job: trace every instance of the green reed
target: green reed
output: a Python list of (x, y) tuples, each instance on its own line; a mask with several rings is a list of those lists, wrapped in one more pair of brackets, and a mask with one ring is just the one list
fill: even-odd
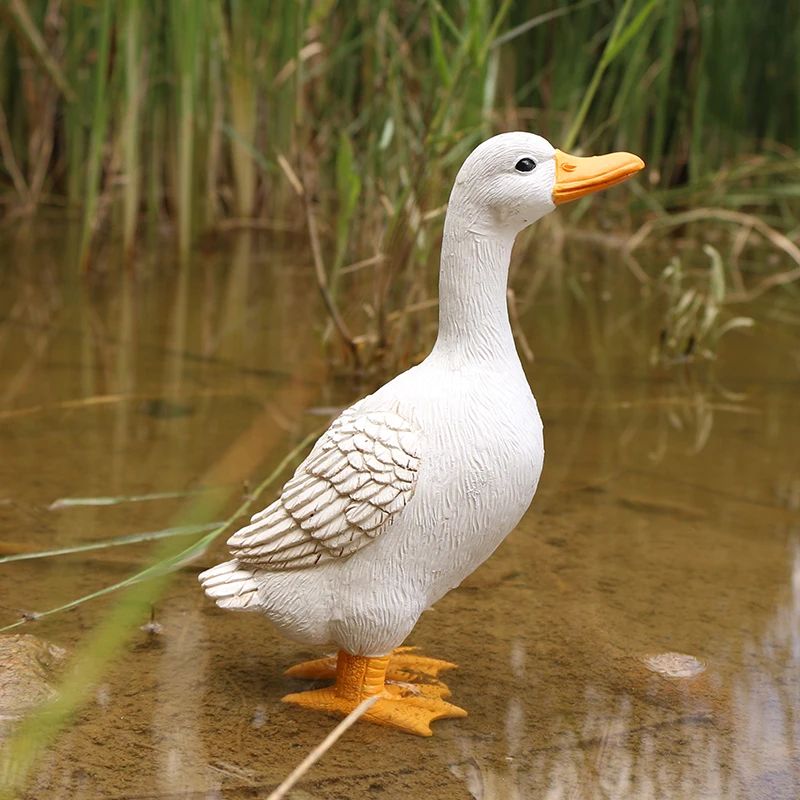
[(123, 6), (120, 23), (123, 43), (125, 88), (123, 101), (124, 109), (120, 115), (122, 123), (119, 133), (121, 146), (121, 170), (123, 182), (122, 197), (122, 227), (123, 245), (126, 257), (130, 258), (134, 246), (142, 186), (140, 176), (141, 150), (140, 146), (142, 101), (144, 92), (143, 65), (140, 59), (143, 47), (142, 34), (142, 18), (135, 0), (126, 0)]
[(232, 224), (304, 230), (310, 208), (330, 253), (324, 264), (331, 300), (353, 289), (363, 302), (348, 304), (366, 361), (390, 348), (396, 356), (413, 351), (423, 320), (402, 310), (430, 302), (430, 257), (441, 227), (441, 209), (459, 162), (481, 138), (509, 127), (539, 131), (560, 146), (590, 152), (625, 148), (646, 156), (647, 205), (658, 210), (683, 207), (698, 195), (714, 195), (723, 206), (770, 212), (772, 224), (789, 231), (797, 220), (800, 54), (794, 44), (800, 36), (800, 18), (781, 0), (731, 6), (720, 0), (359, 0), (239, 0), (54, 3), (50, 0), (0, 0), (4, 69), (0, 77), (0, 145), (6, 168), (0, 178), (6, 208), (34, 209), (65, 200), (82, 219), (81, 262), (85, 266), (97, 236), (119, 233), (128, 256), (140, 239), (171, 225), (180, 259), (185, 262), (198, 236)]
[(84, 189), (84, 213), (79, 255), (79, 262), (82, 269), (88, 268), (89, 249), (96, 217), (97, 204), (100, 193), (101, 171), (109, 118), (108, 97), (108, 88), (109, 78), (107, 68), (112, 32), (113, 3), (109, 0), (104, 0), (100, 5), (101, 14), (96, 35), (97, 58), (93, 68), (93, 88), (89, 137)]

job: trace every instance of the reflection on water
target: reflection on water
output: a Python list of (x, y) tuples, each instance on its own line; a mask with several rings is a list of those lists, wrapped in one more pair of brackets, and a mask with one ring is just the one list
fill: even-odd
[[(294, 797), (567, 798), (794, 798), (800, 794), (800, 410), (800, 335), (793, 325), (768, 321), (754, 332), (727, 337), (714, 370), (654, 372), (647, 362), (659, 317), (644, 306), (633, 278), (597, 257), (590, 271), (553, 270), (521, 319), (537, 360), (527, 366), (545, 422), (548, 461), (533, 508), (493, 558), (421, 619), (410, 640), (431, 655), (461, 664), (448, 682), (468, 719), (436, 723), (434, 739), (422, 740), (366, 725), (355, 726), (305, 778)], [(109, 279), (90, 291), (69, 278), (60, 236), (17, 242), (15, 268), (3, 275), (0, 303), (0, 556), (166, 528), (181, 502), (180, 498), (47, 510), (58, 497), (131, 495), (191, 489), (243, 434), (252, 447), (236, 450), (252, 485), (268, 474), (285, 452), (321, 420), (304, 409), (344, 406), (366, 389), (328, 379), (318, 353), (322, 320), (305, 256), (241, 236), (214, 254), (200, 256), (182, 278), (152, 256), (139, 276)], [(329, 718), (280, 704), (281, 696), (300, 687), (281, 671), (315, 653), (279, 638), (257, 616), (223, 613), (202, 596), (195, 575), (223, 555), (220, 542), (197, 563), (183, 566), (157, 610), (158, 632), (137, 631), (80, 716), (36, 768), (29, 797), (264, 797), (334, 725)], [(15, 622), (22, 611), (43, 611), (120, 580), (147, 562), (149, 544), (0, 565), (0, 625)], [(24, 626), (22, 630), (72, 650), (107, 607), (103, 599)], [(653, 669), (671, 652), (695, 658), (706, 668), (684, 678)]]

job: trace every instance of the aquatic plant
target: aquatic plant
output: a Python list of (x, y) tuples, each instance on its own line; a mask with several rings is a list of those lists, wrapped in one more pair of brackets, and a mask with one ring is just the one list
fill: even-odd
[(717, 357), (716, 349), (722, 337), (730, 331), (754, 326), (754, 321), (751, 317), (734, 315), (724, 310), (727, 290), (726, 270), (720, 253), (707, 243), (702, 249), (710, 260), (709, 270), (698, 278), (690, 271), (685, 269), (680, 258), (674, 257), (661, 276), (659, 287), (664, 296), (666, 307), (657, 345), (652, 346), (650, 361), (654, 364), (659, 363), (669, 365), (679, 363), (688, 363), (698, 359), (712, 360)]

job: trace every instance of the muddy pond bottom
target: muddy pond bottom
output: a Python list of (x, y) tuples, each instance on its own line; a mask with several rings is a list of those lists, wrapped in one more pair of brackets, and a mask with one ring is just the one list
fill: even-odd
[[(544, 286), (520, 320), (536, 357), (525, 365), (545, 423), (546, 468), (531, 510), (488, 562), (423, 616), (406, 643), (460, 666), (446, 675), (453, 703), (468, 710), (468, 718), (435, 722), (433, 739), (421, 739), (365, 724), (354, 725), (289, 795), (295, 799), (423, 798), (427, 800), (565, 798), (797, 798), (800, 793), (800, 330), (774, 315), (783, 298), (770, 297), (751, 309), (757, 328), (725, 336), (715, 363), (652, 368), (648, 357), (659, 336), (659, 311), (642, 300), (635, 279), (598, 261), (575, 289), (568, 264)], [(18, 675), (14, 709), (0, 710), (4, 737), (32, 704), (52, 695), (62, 678), (37, 653), (79, 655), (92, 629), (116, 609), (121, 594), (113, 592), (46, 616), (36, 616), (124, 581), (170, 547), (185, 548), (209, 529), (172, 536), (172, 528), (225, 520), (303, 438), (372, 387), (331, 379), (318, 343), (324, 323), (305, 256), (235, 243), (230, 252), (204, 256), (183, 277), (173, 270), (111, 280), (90, 293), (66, 277), (56, 242), (38, 254), (38, 269), (3, 276), (0, 311), (0, 560), (0, 620), (3, 638), (28, 633), (36, 640), (0, 640), (0, 676)], [(23, 798), (265, 798), (338, 721), (279, 701), (308, 685), (283, 675), (290, 665), (325, 654), (281, 639), (259, 615), (223, 612), (202, 594), (196, 575), (225, 556), (223, 535), (201, 555), (178, 565), (165, 589), (133, 627), (79, 712), (32, 767)], [(266, 506), (291, 472), (285, 470), (248, 513)], [(56, 548), (75, 548), (72, 554), (26, 560), (9, 558)], [(123, 536), (134, 537), (127, 545), (87, 550), (86, 545)]]

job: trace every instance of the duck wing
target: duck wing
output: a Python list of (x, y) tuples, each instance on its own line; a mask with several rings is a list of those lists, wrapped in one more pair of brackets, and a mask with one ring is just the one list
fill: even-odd
[(412, 498), (416, 487), (420, 456), (421, 435), (418, 427), (394, 411), (359, 412), (360, 403), (343, 412), (333, 423), (284, 487), (279, 499), (251, 519), (251, 524), (235, 533), (227, 543), (237, 562), (263, 570), (282, 570), (308, 568), (329, 560), (347, 558), (382, 534), (392, 523)]

